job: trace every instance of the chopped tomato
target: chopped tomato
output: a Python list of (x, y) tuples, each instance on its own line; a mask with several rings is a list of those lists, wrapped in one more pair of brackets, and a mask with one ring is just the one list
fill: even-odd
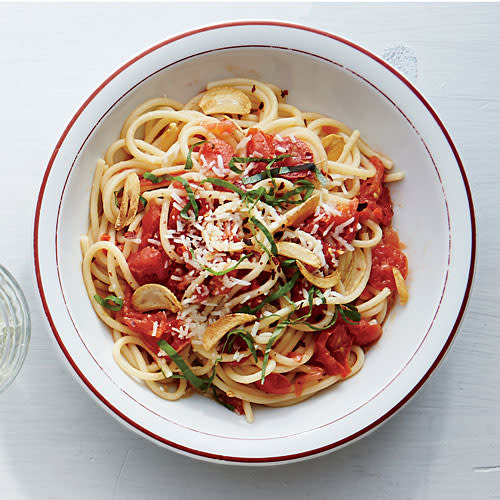
[(131, 254), (127, 259), (130, 270), (135, 278), (140, 284), (153, 283), (163, 283), (167, 277), (167, 270), (165, 267), (165, 262), (167, 261), (167, 257), (165, 253), (157, 247), (153, 246), (147, 246)]
[(295, 394), (299, 398), (303, 391), (305, 385), (312, 381), (320, 380), (324, 376), (324, 372), (323, 368), (311, 366), (309, 373), (302, 374), (296, 377), (295, 382)]
[(234, 151), (231, 145), (221, 139), (215, 138), (208, 142), (203, 144), (199, 149), (200, 157), (203, 164), (209, 165), (213, 162), (213, 166), (218, 166), (218, 157), (222, 157), (223, 166), (228, 167), (229, 162), (234, 155)]
[(353, 335), (353, 343), (360, 346), (365, 346), (374, 342), (378, 340), (382, 333), (382, 327), (378, 324), (371, 324), (362, 318), (357, 324), (351, 325), (352, 324), (347, 325), (350, 334)]
[[(381, 290), (385, 287), (390, 288), (393, 292), (397, 289), (392, 270), (394, 266), (399, 270), (404, 278), (406, 278), (408, 270), (407, 258), (400, 249), (399, 240), (394, 230), (390, 229), (390, 231), (384, 231), (384, 238), (378, 245), (373, 248), (372, 253), (372, 267), (369, 282), (376, 289)], [(387, 232), (387, 240), (385, 237)]]
[[(130, 289), (127, 288), (123, 307), (117, 314), (116, 318), (130, 328), (133, 332), (137, 333), (149, 348), (154, 352), (159, 352), (158, 343), (161, 339), (165, 340), (178, 352), (191, 342), (189, 339), (180, 339), (177, 334), (172, 329), (181, 327), (183, 323), (172, 315), (167, 316), (166, 311), (144, 312), (137, 311), (132, 307), (131, 298), (132, 294)], [(156, 324), (156, 334), (153, 336), (154, 329)]]
[(388, 188), (382, 184), (385, 173), (385, 167), (377, 156), (372, 156), (369, 161), (375, 166), (376, 172), (374, 176), (361, 182), (359, 198), (360, 204), (366, 204), (365, 208), (359, 212), (359, 216), (360, 220), (365, 221), (370, 219), (385, 226), (390, 224), (393, 215), (392, 202)]
[(100, 238), (101, 241), (110, 241), (111, 238), (109, 234), (105, 233), (103, 233)]
[(218, 394), (219, 399), (228, 404), (234, 407), (234, 411), (239, 415), (244, 415), (243, 402), (240, 398), (234, 397), (229, 396), (223, 393), (219, 395)]
[(251, 137), (247, 145), (247, 156), (249, 157), (260, 156), (264, 158), (272, 158), (274, 155), (274, 151), (273, 136), (269, 134), (266, 134), (259, 130), (254, 128), (250, 128), (248, 132), (251, 136)]
[(234, 122), (230, 120), (225, 119), (217, 122), (207, 122), (202, 124), (204, 128), (210, 131), (216, 135), (216, 136), (221, 137), (226, 136), (233, 133), (237, 128)]
[[(256, 129), (250, 129), (251, 138), (247, 145), (247, 156), (251, 157), (253, 156), (267, 158), (272, 158), (281, 155), (287, 154), (291, 156), (275, 163), (273, 166), (277, 167), (282, 166), (294, 166), (306, 163), (312, 162), (313, 158), (313, 153), (307, 144), (303, 141), (299, 139), (288, 137), (278, 137), (264, 133)], [(279, 175), (282, 177), (292, 181), (301, 178), (312, 176), (312, 172), (307, 170)], [(266, 163), (258, 163), (251, 173), (256, 174), (263, 171), (266, 167)]]
[(159, 228), (161, 212), (162, 208), (158, 203), (151, 201), (148, 205), (142, 220), (142, 228), (141, 243), (140, 247), (141, 249), (149, 245), (147, 240), (153, 238), (158, 239)]
[(345, 377), (350, 373), (351, 369), (348, 362), (352, 344), (352, 338), (349, 334), (345, 325), (341, 323), (337, 323), (334, 327), (323, 331), (315, 337), (315, 345), (314, 354), (311, 360), (313, 365), (319, 365), (325, 370), (328, 375), (338, 375)]
[(254, 384), (261, 390), (268, 393), (275, 394), (286, 394), (291, 392), (291, 385), (287, 378), (284, 375), (276, 373), (271, 373), (265, 377), (263, 384), (259, 381)]

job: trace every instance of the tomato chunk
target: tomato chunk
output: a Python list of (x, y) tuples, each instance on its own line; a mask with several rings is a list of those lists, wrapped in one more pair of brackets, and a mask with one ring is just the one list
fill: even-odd
[(150, 239), (158, 239), (159, 232), (159, 228), (162, 206), (155, 202), (149, 202), (147, 208), (147, 209), (142, 220), (142, 231), (140, 248), (142, 249), (150, 244), (147, 240)]
[(237, 129), (236, 125), (233, 121), (225, 119), (218, 122), (209, 122), (203, 123), (203, 127), (215, 134), (216, 136), (221, 137), (229, 135), (233, 133)]
[[(165, 340), (178, 352), (191, 342), (189, 339), (180, 339), (177, 333), (172, 329), (181, 327), (183, 323), (171, 314), (167, 315), (166, 311), (142, 312), (136, 311), (133, 307), (131, 301), (132, 293), (129, 287), (125, 294), (124, 304), (122, 308), (116, 315), (116, 319), (122, 322), (138, 335), (153, 352), (158, 353), (160, 350), (157, 343), (162, 339)], [(156, 322), (156, 333), (154, 337), (153, 334), (155, 327)]]
[(128, 259), (129, 267), (134, 277), (140, 284), (153, 283), (163, 283), (167, 277), (167, 270), (165, 267), (165, 262), (167, 261), (167, 257), (165, 253), (157, 247), (153, 246), (147, 246), (131, 254)]
[(275, 394), (286, 394), (291, 392), (291, 385), (287, 378), (283, 375), (278, 373), (271, 373), (265, 377), (263, 385), (260, 381), (254, 384), (261, 390), (268, 393)]
[(232, 146), (223, 140), (216, 138), (200, 146), (199, 152), (202, 164), (206, 166), (212, 165), (218, 167), (219, 163), (218, 157), (221, 157), (224, 167), (228, 167), (229, 162), (235, 153)]
[(374, 176), (361, 182), (359, 198), (360, 204), (366, 204), (365, 208), (359, 212), (359, 217), (362, 222), (370, 219), (385, 226), (390, 224), (393, 215), (392, 202), (388, 188), (382, 184), (385, 173), (385, 167), (377, 156), (372, 156), (369, 161), (376, 167), (376, 172)]
[(405, 279), (407, 277), (408, 267), (407, 259), (399, 247), (399, 239), (394, 235), (395, 231), (391, 229), (387, 234), (387, 239), (385, 236), (386, 232), (384, 232), (384, 237), (380, 243), (372, 249), (372, 267), (369, 282), (376, 289), (381, 290), (385, 287), (390, 288), (393, 292), (397, 289), (393, 274), (393, 267), (397, 268)]
[(346, 326), (342, 323), (338, 323), (333, 327), (327, 330), (322, 331), (315, 339), (315, 345), (314, 354), (312, 358), (312, 364), (321, 366), (328, 375), (338, 375), (345, 377), (350, 373), (351, 369), (348, 362), (352, 344), (352, 338), (348, 333)]
[(297, 397), (300, 397), (304, 389), (304, 386), (308, 384), (309, 382), (314, 381), (321, 379), (324, 375), (324, 370), (319, 367), (310, 367), (310, 372), (297, 376), (295, 380), (295, 393)]
[(248, 130), (248, 133), (252, 136), (247, 144), (247, 156), (250, 157), (254, 157), (254, 156), (266, 158), (272, 158), (274, 155), (274, 151), (273, 136), (269, 134), (266, 134), (259, 130), (254, 128)]
[(348, 327), (349, 332), (353, 337), (353, 343), (360, 346), (365, 346), (370, 344), (374, 342), (379, 339), (382, 333), (382, 327), (378, 324), (371, 324), (363, 319), (353, 326), (349, 324)]

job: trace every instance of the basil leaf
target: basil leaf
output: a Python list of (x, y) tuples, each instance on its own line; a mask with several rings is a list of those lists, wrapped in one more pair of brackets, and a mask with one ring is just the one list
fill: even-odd
[(244, 312), (252, 314), (257, 311), (261, 309), (265, 304), (272, 302), (285, 295), (292, 290), (294, 286), (300, 275), (300, 271), (296, 271), (290, 280), (280, 287), (277, 291), (270, 295), (265, 298), (259, 305), (254, 308), (250, 308), (249, 306), (245, 306), (236, 312)]
[(284, 267), (297, 267), (296, 264), (296, 260), (294, 259), (287, 259), (282, 262), (281, 261), (281, 266)]
[(238, 194), (239, 196), (244, 197), (247, 193), (237, 186), (233, 184), (232, 183), (219, 178), (209, 177), (200, 182), (203, 183), (209, 182), (217, 186), (226, 188)]
[(318, 167), (315, 164), (315, 167), (314, 172), (317, 178), (321, 185), (325, 185), (327, 183), (327, 179), (326, 178)]
[(273, 255), (277, 255), (278, 251), (274, 239), (272, 235), (266, 226), (253, 216), (250, 220), (255, 226), (259, 228), (260, 231), (264, 234), (266, 238), (269, 242), (271, 246), (270, 250)]
[(202, 391), (206, 391), (207, 388), (211, 385), (213, 378), (215, 374), (215, 366), (211, 379), (201, 378), (195, 375), (185, 361), (169, 343), (162, 339), (158, 342), (158, 346), (171, 358), (182, 372), (183, 376), (194, 386)]
[(183, 186), (186, 191), (187, 195), (188, 195), (189, 203), (185, 205), (180, 214), (180, 216), (187, 220), (193, 220), (186, 214), (191, 206), (194, 213), (194, 220), (198, 219), (199, 208), (196, 199), (192, 190), (187, 180), (182, 177), (178, 176), (173, 177), (169, 175), (163, 177), (168, 179), (168, 180), (180, 182)]
[(118, 311), (122, 309), (123, 305), (123, 299), (120, 298), (114, 295), (109, 295), (103, 299), (103, 298), (96, 294), (95, 293), (94, 298), (101, 306), (113, 311)]
[(353, 325), (358, 324), (361, 319), (361, 315), (357, 309), (354, 304), (350, 303), (351, 304), (346, 304), (342, 306), (337, 304), (336, 307), (342, 318), (344, 322), (348, 323)]
[(120, 208), (120, 206), (118, 202), (117, 196), (123, 192), (124, 188), (123, 187), (116, 191), (114, 191), (114, 202), (116, 207), (119, 208)]
[(141, 194), (139, 197), (139, 202), (142, 203), (143, 207), (146, 207), (147, 203), (146, 197), (145, 199)]
[[(194, 148), (208, 142), (207, 140), (203, 140), (192, 145), (189, 149), (186, 159), (184, 169), (188, 170), (192, 169), (193, 165), (192, 159), (191, 156), (192, 153)], [(212, 146), (212, 150), (214, 148), (213, 144)]]
[[(246, 343), (256, 363), (258, 360), (257, 354), (254, 343), (253, 338), (246, 329), (235, 329), (227, 333), (227, 339), (222, 351), (223, 353), (226, 347), (227, 346), (230, 350), (237, 336), (241, 337)], [(230, 340), (229, 342), (230, 337), (234, 337)]]
[(250, 258), (251, 254), (246, 254), (242, 255), (238, 261), (232, 266), (222, 271), (216, 271), (213, 269), (198, 262), (195, 257), (194, 252), (191, 248), (190, 251), (193, 260), (195, 260), (203, 269), (207, 271), (211, 274), (215, 276), (222, 276), (236, 269), (243, 260)]
[(242, 181), (243, 184), (253, 184), (270, 177), (276, 177), (280, 175), (307, 170), (311, 171), (315, 171), (316, 167), (314, 163), (307, 163), (301, 165), (291, 166), (289, 167), (285, 166), (264, 171), (254, 175), (250, 177), (243, 178)]
[(159, 183), (162, 179), (154, 174), (153, 174), (150, 172), (146, 172), (143, 174), (143, 178), (149, 180), (155, 184)]
[(264, 357), (262, 366), (261, 377), (261, 385), (263, 384), (265, 377), (265, 371), (267, 367), (268, 362), (271, 349), (275, 341), (285, 328), (285, 325), (278, 325), (273, 334), (270, 338), (266, 346), (266, 349), (264, 353)]
[(235, 411), (235, 407), (232, 405), (228, 403), (227, 403), (219, 398), (216, 391), (215, 386), (212, 386), (213, 394), (215, 401), (217, 402), (229, 410), (234, 412)]

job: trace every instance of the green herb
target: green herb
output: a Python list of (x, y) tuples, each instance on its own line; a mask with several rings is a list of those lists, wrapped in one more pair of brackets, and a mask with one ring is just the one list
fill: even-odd
[(212, 382), (215, 375), (215, 367), (210, 379), (204, 378), (199, 377), (195, 375), (187, 364), (184, 360), (170, 344), (164, 340), (159, 340), (158, 345), (175, 363), (182, 372), (184, 378), (189, 381), (192, 385), (196, 387), (202, 391), (206, 391), (210, 386)]
[(124, 188), (123, 187), (116, 191), (114, 191), (114, 202), (116, 207), (119, 208), (120, 208), (120, 206), (118, 202), (118, 198), (117, 198), (119, 194), (123, 193)]
[(273, 334), (270, 338), (267, 344), (265, 349), (262, 367), (261, 376), (261, 384), (263, 384), (265, 377), (265, 373), (267, 366), (271, 349), (275, 341), (281, 334), (285, 328), (285, 326), (280, 324), (276, 328)]
[[(193, 164), (191, 156), (194, 149), (196, 147), (208, 142), (207, 140), (203, 140), (192, 145), (189, 149), (186, 159), (185, 166), (185, 170), (189, 170), (193, 168)], [(212, 148), (213, 150), (214, 146), (212, 143)]]
[(287, 259), (282, 262), (281, 261), (281, 266), (284, 267), (297, 267), (296, 264), (296, 259), (292, 259)]
[(203, 269), (207, 271), (211, 274), (215, 276), (222, 276), (236, 269), (242, 261), (251, 257), (251, 255), (249, 254), (245, 254), (241, 256), (237, 263), (230, 267), (222, 271), (216, 271), (213, 269), (198, 262), (195, 257), (194, 252), (191, 248), (190, 251), (193, 260), (195, 260)]
[(253, 216), (250, 220), (265, 236), (271, 245), (270, 250), (273, 255), (277, 255), (278, 251), (274, 239), (272, 235), (266, 226)]
[(348, 303), (350, 304), (345, 304), (341, 306), (337, 303), (336, 307), (342, 318), (346, 323), (351, 324), (358, 324), (361, 319), (361, 315), (353, 303)]
[(253, 184), (258, 182), (267, 178), (276, 177), (280, 175), (296, 172), (303, 171), (315, 171), (316, 167), (314, 163), (307, 163), (301, 165), (286, 167), (288, 166), (284, 166), (280, 167), (263, 171), (250, 177), (243, 178), (242, 181), (243, 184)]
[(229, 168), (233, 171), (240, 174), (244, 171), (236, 167), (235, 163), (244, 163), (246, 164), (254, 162), (259, 163), (270, 163), (272, 164), (278, 161), (282, 160), (291, 156), (290, 154), (283, 154), (273, 158), (248, 157), (232, 157), (229, 163)]
[(315, 164), (314, 167), (314, 172), (317, 178), (321, 185), (325, 185), (327, 182), (327, 180), (319, 168)]
[(161, 178), (150, 172), (146, 172), (143, 174), (143, 178), (149, 180), (155, 184), (161, 182), (162, 178)]
[(281, 297), (285, 295), (292, 290), (300, 275), (300, 271), (296, 271), (290, 280), (286, 282), (283, 286), (279, 287), (277, 291), (270, 295), (265, 298), (257, 307), (251, 308), (249, 306), (245, 306), (236, 312), (242, 312), (252, 314), (261, 309), (265, 305), (276, 300)]
[(245, 197), (247, 193), (237, 186), (233, 184), (232, 183), (219, 178), (209, 177), (200, 182), (203, 183), (209, 182), (217, 186), (225, 188), (230, 190), (236, 193), (241, 197)]
[(235, 411), (235, 407), (232, 405), (220, 399), (217, 395), (216, 389), (215, 386), (212, 386), (213, 394), (215, 401), (217, 402), (229, 410), (234, 412)]
[(103, 299), (103, 298), (96, 294), (95, 293), (94, 298), (101, 306), (113, 311), (118, 311), (122, 309), (123, 305), (123, 299), (120, 298), (114, 295), (109, 295)]
[(139, 202), (144, 206), (142, 207), (146, 207), (147, 203), (146, 197), (145, 199), (141, 194), (139, 197)]
[(257, 354), (254, 343), (253, 338), (246, 329), (236, 329), (228, 332), (226, 341), (223, 348), (222, 353), (227, 347), (230, 351), (237, 336), (239, 336), (245, 341), (256, 363), (258, 360)]

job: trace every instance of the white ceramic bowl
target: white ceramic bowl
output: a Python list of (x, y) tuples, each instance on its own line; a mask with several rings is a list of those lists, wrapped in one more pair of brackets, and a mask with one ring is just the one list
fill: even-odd
[[(473, 208), (468, 184), (458, 153), (440, 119), (419, 92), (393, 68), (367, 50), (331, 34), (282, 22), (232, 22), (200, 29), (169, 39), (135, 57), (105, 80), (73, 117), (54, 150), (44, 177), (36, 212), (34, 239), (37, 277), (44, 308), (56, 339), (73, 372), (117, 419), (158, 444), (200, 458), (241, 463), (275, 463), (296, 460), (325, 453), (355, 440), (384, 422), (414, 395), (442, 359), (456, 333), (466, 305), (474, 269), (475, 239)], [(183, 102), (202, 89), (207, 81), (234, 76), (254, 77), (289, 90), (289, 101), (304, 110), (323, 112), (359, 129), (368, 142), (393, 158), (398, 169), (405, 170), (407, 178), (392, 188), (396, 213), (393, 224), (408, 247), (410, 302), (404, 307), (396, 306), (385, 325), (383, 337), (368, 353), (361, 373), (299, 405), (281, 409), (259, 409), (253, 425), (207, 399), (196, 396), (171, 404), (162, 400), (121, 371), (111, 357), (112, 340), (109, 331), (94, 314), (81, 279), (79, 236), (87, 231), (89, 191), (95, 163), (118, 133), (124, 119), (134, 107), (151, 97), (165, 94)]]

